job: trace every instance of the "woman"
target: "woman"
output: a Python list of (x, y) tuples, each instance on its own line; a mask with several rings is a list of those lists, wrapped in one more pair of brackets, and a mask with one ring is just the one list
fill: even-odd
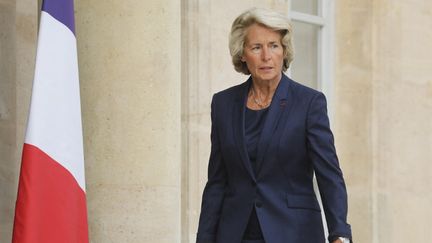
[(285, 243), (324, 243), (325, 239), (320, 210), (313, 188), (313, 175), (315, 171), (328, 226), (330, 242), (350, 242), (351, 236), (350, 226), (346, 223), (347, 207), (347, 195), (344, 181), (338, 162), (326, 110), (326, 101), (323, 94), (293, 81), (282, 73), (287, 70), (293, 58), (291, 28), (288, 19), (283, 15), (272, 11), (260, 9), (252, 9), (240, 15), (233, 23), (230, 36), (230, 51), (235, 70), (251, 76), (246, 82), (215, 94), (212, 101), (212, 110), (211, 151), (208, 170), (208, 181), (204, 190), (197, 239), (197, 243), (244, 243), (248, 242)]

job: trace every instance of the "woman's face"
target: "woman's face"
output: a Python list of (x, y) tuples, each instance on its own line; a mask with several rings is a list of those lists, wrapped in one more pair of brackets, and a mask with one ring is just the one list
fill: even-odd
[(246, 63), (254, 81), (278, 81), (281, 79), (281, 75), (283, 62), (283, 47), (281, 43), (281, 34), (277, 32), (258, 24), (253, 24), (246, 30), (247, 32), (245, 40), (245, 44), (243, 52), (242, 61)]

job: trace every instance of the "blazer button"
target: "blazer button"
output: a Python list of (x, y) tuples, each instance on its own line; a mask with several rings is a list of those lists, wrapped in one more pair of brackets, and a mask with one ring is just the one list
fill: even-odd
[(256, 207), (261, 208), (262, 206), (262, 202), (260, 201), (256, 201), (255, 203)]

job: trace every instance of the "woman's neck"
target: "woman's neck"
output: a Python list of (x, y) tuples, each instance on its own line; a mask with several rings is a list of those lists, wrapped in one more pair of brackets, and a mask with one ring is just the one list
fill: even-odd
[(252, 85), (249, 92), (248, 98), (248, 102), (247, 106), (250, 108), (255, 109), (261, 109), (265, 108), (269, 106), (272, 100), (273, 96), (280, 81), (280, 78), (276, 81), (263, 80), (263, 81), (253, 79), (252, 81)]
[(251, 88), (255, 94), (256, 95), (265, 99), (271, 98), (273, 96), (276, 89), (280, 81), (280, 79), (274, 80), (261, 80), (255, 79), (257, 80), (252, 79), (252, 86)]

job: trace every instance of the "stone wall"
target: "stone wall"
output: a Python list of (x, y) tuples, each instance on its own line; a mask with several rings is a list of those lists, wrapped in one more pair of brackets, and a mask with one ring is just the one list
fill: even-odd
[(373, 149), (372, 138), (373, 76), (373, 60), (374, 56), (372, 39), (373, 35), (373, 21), (372, 0), (365, 1), (338, 1), (336, 5), (335, 30), (335, 72), (333, 105), (334, 117), (333, 129), (337, 151), (347, 186), (349, 198), (349, 219), (356, 242), (372, 242), (373, 226), (373, 164), (372, 153)]
[(26, 0), (0, 0), (0, 242), (11, 242), (15, 202), (17, 191), (21, 154), (24, 138), (26, 119), (27, 119), (31, 88), (34, 70), (34, 62), (36, 50), (37, 22), (38, 13), (37, 8), (37, 2)]

